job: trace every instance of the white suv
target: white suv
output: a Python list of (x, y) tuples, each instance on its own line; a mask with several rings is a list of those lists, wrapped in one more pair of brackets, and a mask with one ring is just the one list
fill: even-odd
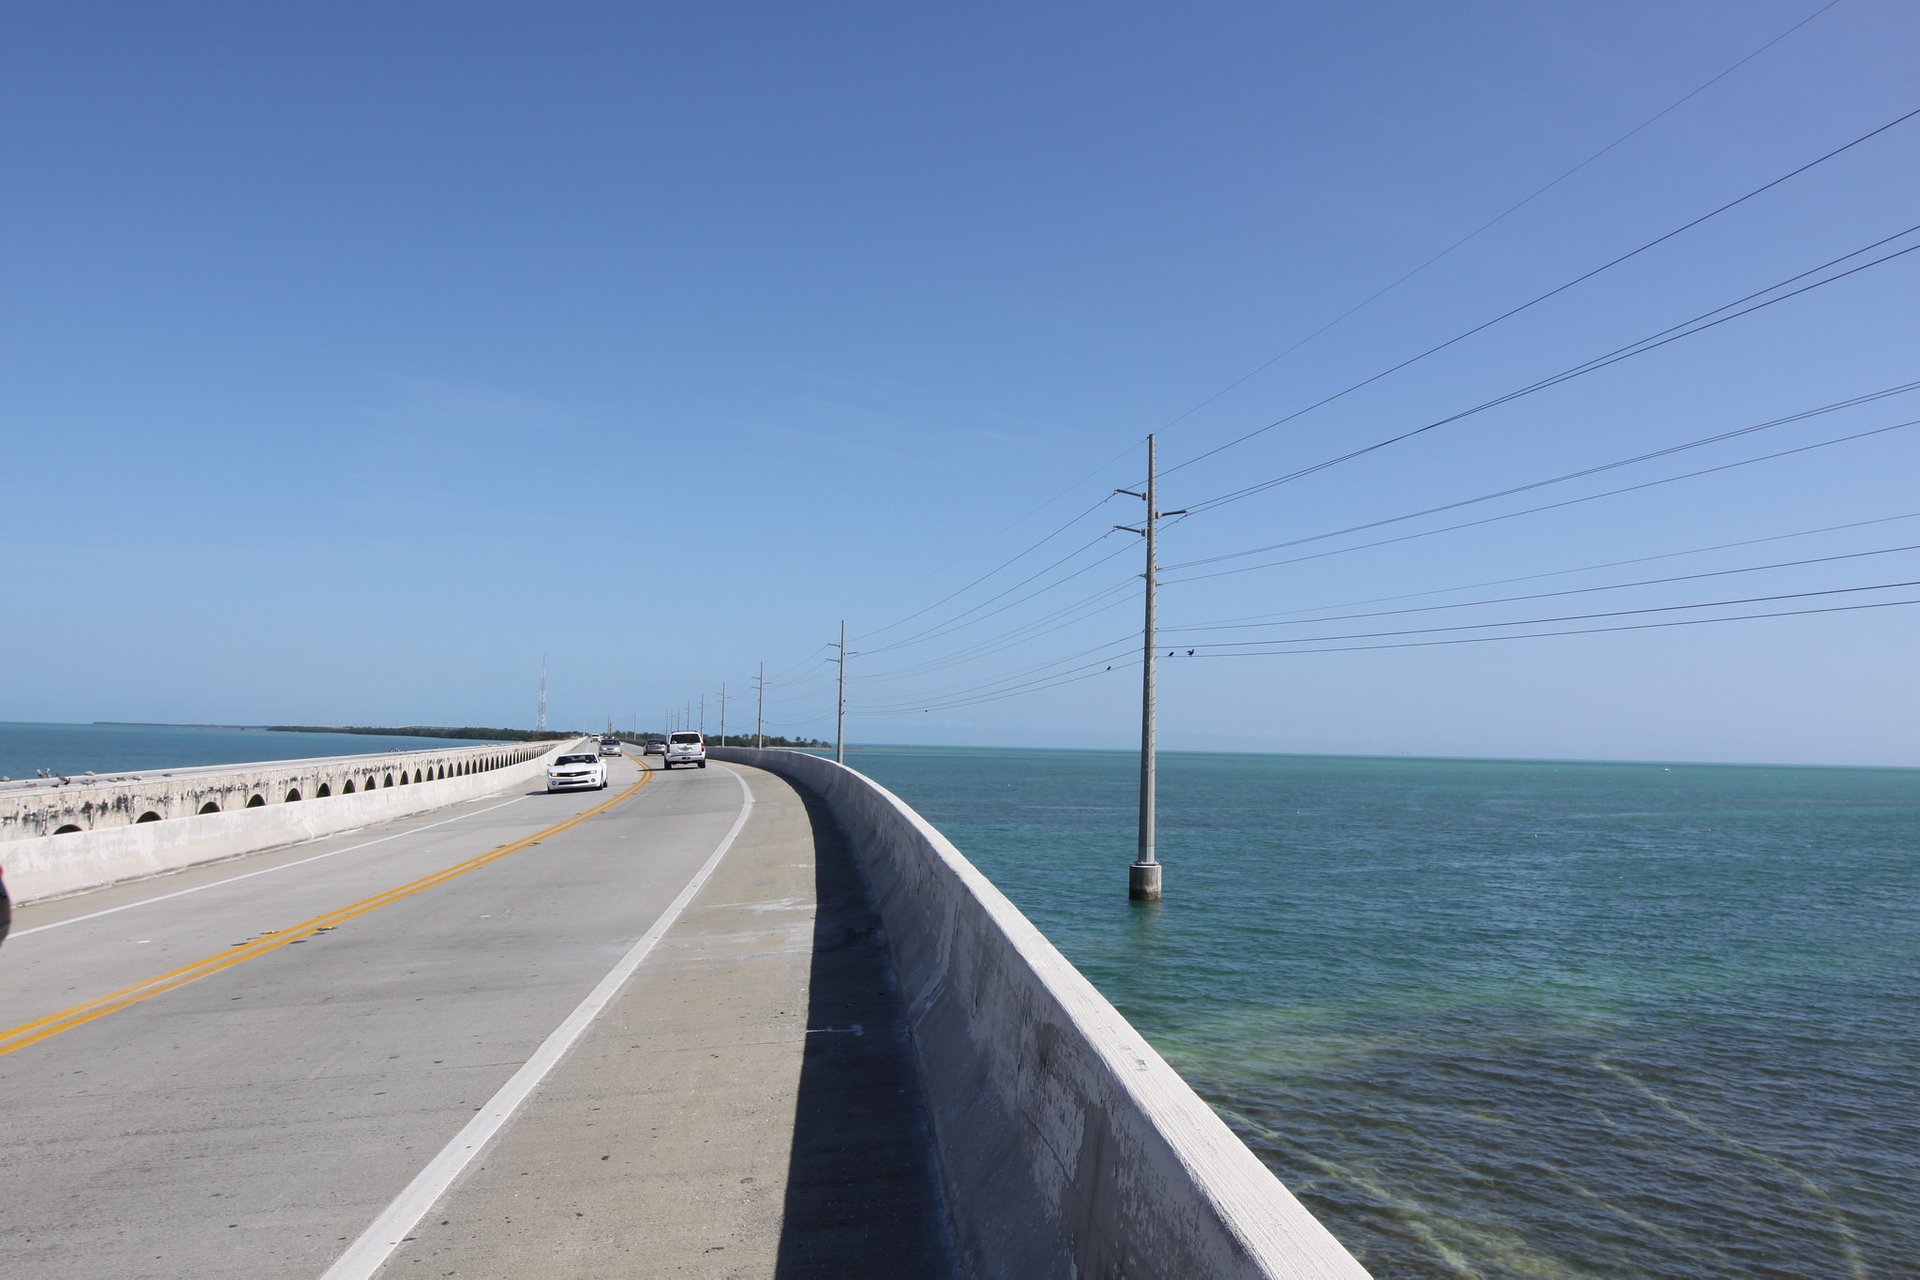
[(702, 768), (706, 768), (706, 748), (701, 734), (694, 731), (676, 731), (668, 736), (664, 755), (663, 768), (671, 769), (675, 764), (693, 763)]

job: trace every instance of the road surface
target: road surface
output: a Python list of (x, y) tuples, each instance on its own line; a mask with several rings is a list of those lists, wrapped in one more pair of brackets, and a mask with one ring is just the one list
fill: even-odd
[(938, 1275), (951, 1272), (950, 1245), (885, 952), (853, 864), (830, 825), (781, 779), (734, 765), (660, 772), (638, 757), (616, 757), (606, 792), (505, 794), (355, 833), (21, 909), (0, 958), (0, 1072), (9, 1149), (0, 1165), (0, 1273), (28, 1276)]

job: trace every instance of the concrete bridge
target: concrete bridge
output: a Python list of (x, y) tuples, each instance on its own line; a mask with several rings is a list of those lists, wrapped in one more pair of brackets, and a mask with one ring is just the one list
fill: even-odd
[(273, 762), (241, 766), (212, 766), (96, 775), (88, 774), (0, 782), (0, 842), (54, 834), (75, 834), (187, 816), (207, 815), (471, 777), (545, 758), (554, 748), (554, 742), (504, 744)]
[[(19, 1275), (610, 1275), (1361, 1276), (1364, 1272), (1111, 1007), (936, 830), (861, 775), (804, 753), (713, 750), (714, 768), (665, 774), (623, 757), (607, 793), (543, 794), (543, 754), (432, 763), (392, 756), (393, 786), (361, 756), (338, 762), (355, 791), (306, 800), (322, 773), (289, 765), (232, 769), (220, 796), (254, 795), (296, 778), (304, 799), (0, 842), (9, 885), (23, 904), (0, 958), (0, 1074), (13, 1142), (0, 1170), (0, 1254)], [(318, 813), (332, 832), (288, 837), (288, 815)]]

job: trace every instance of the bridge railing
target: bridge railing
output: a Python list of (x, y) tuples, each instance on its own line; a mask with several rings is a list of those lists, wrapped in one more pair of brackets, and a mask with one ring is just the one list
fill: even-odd
[(0, 851), (10, 892), (18, 902), (57, 896), (318, 837), (542, 781), (548, 757), (575, 746), (576, 739), (283, 761), (0, 784)]
[(803, 752), (715, 747), (709, 756), (765, 768), (819, 795), (855, 849), (874, 893), (898, 976), (965, 1273), (984, 1276), (1250, 1277), (1365, 1277), (1366, 1271), (1225, 1125), (1129, 1023), (947, 839), (897, 797), (853, 770)]

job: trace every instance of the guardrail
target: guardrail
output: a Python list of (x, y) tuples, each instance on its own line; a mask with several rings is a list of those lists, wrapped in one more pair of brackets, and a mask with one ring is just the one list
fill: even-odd
[(863, 864), (883, 922), (901, 988), (965, 1273), (992, 1276), (1125, 1276), (1135, 1280), (1205, 1277), (1365, 1277), (1366, 1271), (1225, 1125), (1122, 1016), (948, 840), (897, 797), (853, 770), (803, 752), (710, 747), (711, 758), (767, 768), (823, 799)]
[(576, 744), (565, 740), (194, 768), (0, 785), (0, 860), (4, 860), (9, 890), (17, 902), (49, 898), (323, 836), (472, 799), (542, 779), (547, 758)]

